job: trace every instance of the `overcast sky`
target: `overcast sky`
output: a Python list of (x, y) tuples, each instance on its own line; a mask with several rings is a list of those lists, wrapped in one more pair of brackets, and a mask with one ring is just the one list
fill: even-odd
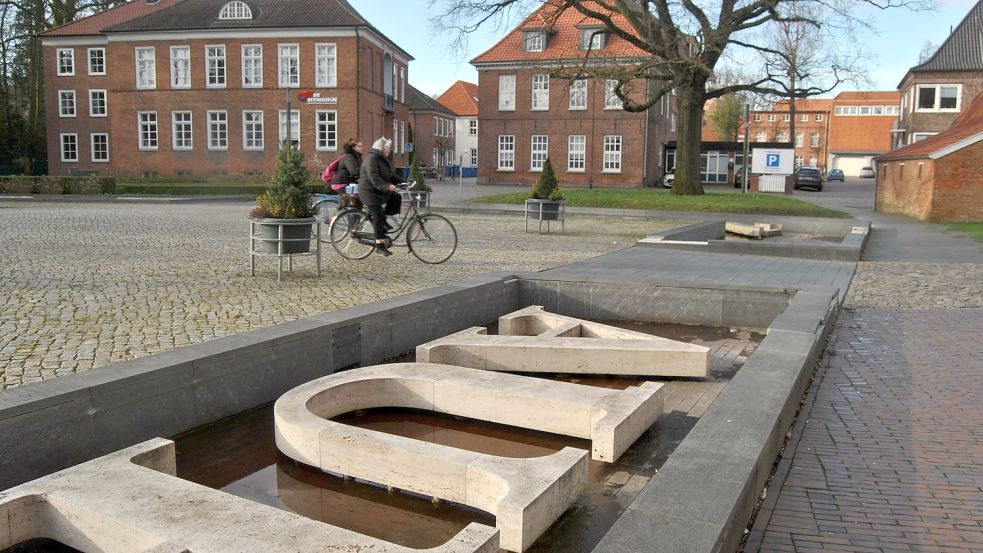
[[(348, 0), (364, 17), (415, 58), (410, 67), (410, 83), (428, 94), (440, 94), (456, 81), (461, 80), (477, 83), (477, 72), (467, 61), (489, 48), (504, 36), (506, 29), (484, 28), (471, 37), (467, 56), (462, 61), (450, 52), (444, 38), (431, 36), (427, 0)], [(932, 13), (913, 13), (904, 9), (893, 9), (876, 13), (876, 34), (871, 34), (867, 47), (873, 54), (873, 61), (868, 65), (875, 90), (895, 90), (908, 68), (917, 63), (918, 55), (926, 40), (938, 46), (948, 36), (950, 29), (958, 24), (974, 4), (976, 0), (941, 0), (939, 9)]]

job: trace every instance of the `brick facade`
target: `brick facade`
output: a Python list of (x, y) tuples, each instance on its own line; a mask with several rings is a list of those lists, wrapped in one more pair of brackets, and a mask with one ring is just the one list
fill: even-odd
[[(479, 88), (478, 183), (532, 185), (542, 172), (532, 169), (532, 136), (547, 136), (548, 154), (561, 186), (638, 187), (654, 186), (663, 176), (662, 146), (674, 137), (671, 127), (676, 108), (672, 95), (666, 101), (668, 108), (657, 105), (643, 113), (632, 113), (619, 109), (605, 108), (605, 79), (587, 79), (587, 108), (579, 110), (570, 110), (569, 81), (557, 78), (550, 79), (548, 110), (531, 110), (533, 75), (548, 74), (546, 69), (524, 68), (503, 70), (479, 70)], [(515, 75), (515, 110), (499, 110), (499, 75)], [(605, 137), (616, 137), (621, 147), (620, 170), (604, 170), (604, 151)], [(572, 169), (568, 166), (570, 136), (585, 137), (584, 167)], [(499, 138), (504, 136), (514, 137), (514, 169), (499, 168)]]
[[(312, 172), (320, 170), (340, 153), (345, 140), (354, 136), (369, 144), (380, 136), (393, 137), (410, 118), (404, 91), (408, 78), (407, 59), (400, 50), (380, 39), (336, 31), (318, 36), (298, 36), (294, 33), (267, 30), (241, 32), (242, 38), (227, 38), (228, 32), (208, 38), (208, 30), (189, 34), (190, 39), (162, 39), (160, 34), (127, 35), (125, 40), (106, 41), (105, 36), (66, 39), (52, 36), (44, 42), (49, 167), (50, 175), (65, 175), (72, 169), (96, 169), (103, 175), (127, 177), (154, 176), (161, 177), (272, 174), (279, 140), (280, 110), (286, 110), (287, 95), (291, 98), (291, 121), (300, 121), (299, 142)], [(278, 48), (282, 43), (299, 45), (299, 88), (280, 88), (278, 80)], [(336, 44), (336, 87), (316, 87), (315, 44)], [(242, 83), (242, 45), (262, 45), (262, 88), (245, 88)], [(213, 89), (206, 85), (205, 46), (225, 45), (226, 87)], [(190, 47), (190, 88), (171, 87), (171, 46)], [(154, 47), (156, 88), (137, 89), (136, 49)], [(257, 151), (244, 146), (243, 110), (263, 112), (263, 147)], [(172, 113), (191, 111), (192, 147), (187, 150), (174, 148)], [(157, 149), (141, 149), (138, 133), (138, 112), (157, 113)], [(223, 148), (209, 148), (209, 111), (225, 111), (228, 144)], [(106, 76), (89, 76), (84, 63), (89, 38), (93, 47), (106, 48)], [(94, 162), (90, 153), (90, 133), (109, 134), (109, 162)], [(92, 89), (107, 90), (108, 117), (90, 117), (88, 95)], [(334, 142), (318, 147), (318, 111), (335, 118)], [(72, 48), (75, 53), (75, 76), (57, 75), (57, 49)], [(76, 90), (77, 110), (75, 118), (59, 117), (59, 94), (61, 90)], [(78, 162), (62, 162), (62, 133), (78, 134)], [(388, 54), (396, 67), (391, 110), (384, 107), (386, 73), (392, 70), (384, 58)], [(320, 104), (300, 102), (298, 96), (307, 91), (335, 100)], [(396, 155), (395, 165), (405, 165), (406, 155)]]
[(983, 140), (934, 160), (928, 157), (912, 159), (882, 161), (878, 164), (877, 209), (881, 211), (899, 213), (923, 220), (954, 221), (983, 221), (983, 174), (979, 171), (983, 164)]
[[(934, 135), (947, 129), (961, 113), (983, 89), (983, 71), (947, 71), (945, 72), (909, 72), (899, 87), (901, 95), (901, 114), (897, 124), (898, 133), (892, 146), (897, 147), (909, 144), (926, 135)], [(918, 88), (927, 85), (959, 85), (959, 109), (950, 111), (926, 110), (918, 109)]]
[[(829, 139), (830, 109), (830, 100), (809, 99), (798, 101), (794, 115), (789, 112), (788, 102), (780, 102), (770, 111), (751, 111), (750, 136), (750, 145), (752, 149), (755, 142), (790, 142), (794, 144), (795, 156), (798, 165), (826, 168)], [(791, 131), (791, 117), (795, 118), (795, 135), (801, 135), (801, 144)], [(739, 132), (741, 142), (746, 129), (742, 127)]]

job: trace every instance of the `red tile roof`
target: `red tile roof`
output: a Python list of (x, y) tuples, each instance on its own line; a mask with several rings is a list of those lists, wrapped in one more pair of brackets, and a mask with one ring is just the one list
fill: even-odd
[(983, 140), (983, 94), (981, 92), (957, 118), (947, 130), (918, 142), (900, 148), (878, 157), (878, 161), (926, 158), (939, 151), (978, 134)]
[(478, 85), (459, 80), (440, 96), (436, 100), (448, 108), (459, 116), (478, 116)]
[[(471, 61), (474, 65), (501, 62), (541, 61), (583, 59), (588, 52), (580, 49), (580, 27), (604, 26), (602, 22), (585, 16), (573, 8), (565, 7), (564, 0), (547, 0), (544, 4), (494, 46)], [(591, 58), (652, 58), (651, 54), (612, 34), (608, 34), (607, 43), (603, 49), (590, 52)], [(524, 33), (528, 30), (546, 30), (549, 34), (544, 52), (526, 52), (524, 48)], [(634, 32), (626, 18), (622, 14), (613, 13), (611, 19), (616, 26), (629, 32)], [(607, 11), (598, 4), (587, 0), (585, 4), (599, 12)]]
[(151, 5), (145, 0), (135, 0), (127, 3), (58, 27), (51, 29), (40, 34), (41, 37), (60, 36), (74, 36), (97, 35), (107, 28), (130, 21), (135, 19), (178, 4), (186, 0), (161, 0)]

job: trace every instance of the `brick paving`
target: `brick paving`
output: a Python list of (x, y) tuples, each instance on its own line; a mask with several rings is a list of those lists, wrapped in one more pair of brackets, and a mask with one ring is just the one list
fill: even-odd
[(0, 203), (0, 333), (0, 389), (51, 378), (186, 345), (377, 300), (492, 271), (538, 271), (624, 248), (643, 236), (681, 224), (677, 221), (568, 218), (565, 235), (524, 233), (521, 215), (448, 214), (459, 232), (459, 249), (451, 260), (439, 266), (424, 265), (401, 248), (388, 260), (377, 256), (358, 262), (343, 260), (326, 245), (322, 279), (316, 279), (313, 258), (297, 258), (294, 273), (277, 284), (275, 259), (259, 259), (257, 277), (249, 276), (247, 203), (157, 205), (109, 203), (45, 203)]
[(796, 552), (830, 551), (877, 552), (913, 551), (966, 553), (983, 551), (983, 341), (983, 266), (976, 264), (939, 263), (861, 263), (836, 331), (829, 356), (810, 387), (807, 400), (745, 551)]

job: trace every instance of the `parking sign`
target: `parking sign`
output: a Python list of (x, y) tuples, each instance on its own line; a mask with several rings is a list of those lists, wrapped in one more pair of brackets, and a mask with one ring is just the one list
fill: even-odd
[(790, 149), (777, 149), (753, 148), (752, 171), (757, 174), (792, 174), (794, 169), (794, 150)]

